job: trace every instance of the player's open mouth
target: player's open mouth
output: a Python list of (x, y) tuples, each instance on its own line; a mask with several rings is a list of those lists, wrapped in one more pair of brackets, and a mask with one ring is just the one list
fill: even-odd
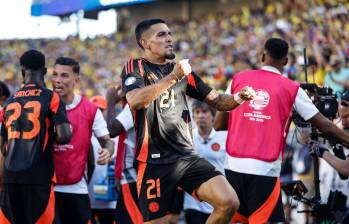
[(167, 44), (166, 49), (173, 49), (173, 45), (168, 45)]
[(63, 88), (61, 87), (55, 86), (53, 87), (54, 91), (58, 92), (63, 91)]

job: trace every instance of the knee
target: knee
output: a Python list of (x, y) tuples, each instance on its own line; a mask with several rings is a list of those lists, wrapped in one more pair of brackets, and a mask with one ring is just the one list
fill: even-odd
[(238, 209), (240, 205), (240, 203), (238, 197), (237, 198), (236, 194), (233, 194), (228, 197), (223, 197), (217, 205), (215, 209), (221, 213), (223, 213), (227, 215), (229, 214), (230, 215), (234, 214)]

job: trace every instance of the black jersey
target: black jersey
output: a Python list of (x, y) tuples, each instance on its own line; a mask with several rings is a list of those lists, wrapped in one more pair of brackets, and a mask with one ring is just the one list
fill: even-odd
[[(187, 77), (174, 85), (163, 93), (145, 109), (141, 109), (133, 112), (136, 135), (136, 157), (139, 161), (157, 164), (162, 164), (175, 162), (179, 157), (194, 154), (191, 129), (191, 120), (186, 95), (194, 98), (203, 101), (208, 94), (212, 89), (205, 84), (194, 72)], [(136, 88), (140, 88), (154, 84), (171, 73), (174, 67), (174, 63), (169, 63), (162, 65), (153, 64), (143, 59), (131, 60), (125, 66), (122, 77), (123, 81), (123, 91), (127, 92)]]
[(33, 184), (42, 184), (52, 180), (54, 174), (52, 153), (54, 138), (54, 125), (56, 125), (69, 122), (66, 113), (64, 105), (57, 93), (35, 84), (28, 84), (19, 90), (7, 100), (4, 106), (3, 122), (1, 131), (1, 135), (7, 140), (7, 146), (4, 167), (4, 183)]

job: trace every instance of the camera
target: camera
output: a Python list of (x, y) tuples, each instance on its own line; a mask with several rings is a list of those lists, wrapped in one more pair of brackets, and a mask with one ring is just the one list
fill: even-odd
[(299, 180), (295, 181), (282, 182), (281, 187), (287, 196), (304, 203), (310, 205), (312, 209), (308, 211), (298, 211), (299, 213), (306, 212), (310, 212), (313, 216), (317, 218), (317, 222), (315, 223), (320, 223), (321, 221), (335, 223), (347, 223), (343, 221), (349, 218), (345, 214), (346, 210), (346, 206), (347, 196), (341, 192), (336, 190), (337, 191), (330, 191), (330, 193), (326, 204), (322, 204), (315, 198), (310, 199), (303, 197), (308, 191), (304, 185), (302, 181)]
[[(315, 193), (314, 197), (309, 199), (304, 197), (307, 190), (301, 181), (295, 181), (282, 184), (282, 188), (288, 196), (292, 196), (293, 199), (311, 206), (311, 211), (299, 211), (302, 212), (309, 212), (316, 218), (316, 222), (327, 221), (336, 221), (341, 223), (343, 219), (343, 215), (338, 216), (337, 213), (345, 211), (345, 205), (347, 198), (343, 193), (338, 191), (330, 192), (330, 195), (326, 204), (321, 204), (321, 197), (319, 185), (320, 182), (319, 177), (319, 162), (316, 154), (313, 154), (314, 177)], [(331, 88), (327, 87), (320, 87), (315, 84), (304, 83), (299, 87), (305, 90), (312, 101), (319, 111), (321, 113), (330, 120), (334, 120), (336, 118), (338, 110), (338, 102)], [(345, 159), (345, 157), (342, 145), (338, 144), (334, 138), (329, 138), (323, 134), (300, 116), (296, 111), (293, 111), (292, 119), (296, 126), (302, 128), (311, 128), (311, 138), (312, 140), (309, 146), (310, 151), (314, 150), (314, 147), (323, 147), (318, 142), (321, 137), (324, 142), (327, 141), (331, 147), (331, 149), (338, 158)], [(340, 174), (340, 179), (347, 179), (348, 177)]]
[[(319, 204), (315, 201), (310, 199), (304, 198), (304, 196), (308, 191), (302, 181), (298, 180), (294, 181), (289, 181), (281, 183), (281, 187), (287, 196), (291, 197), (298, 201), (301, 201), (305, 203), (313, 206), (317, 206)], [(326, 204), (322, 205), (322, 207), (326, 207), (327, 211), (325, 212), (336, 211), (345, 211), (346, 208), (347, 196), (345, 195), (340, 191), (335, 190), (337, 191), (330, 191), (330, 193)]]
[[(332, 89), (328, 87), (320, 87), (313, 83), (302, 83), (300, 87), (304, 89), (312, 100), (312, 101), (317, 108), (324, 116), (330, 120), (334, 120), (336, 118), (338, 110), (338, 102), (334, 94)], [(332, 138), (327, 138), (328, 142), (331, 146), (331, 148), (335, 155), (336, 156), (341, 159), (345, 159), (345, 155), (344, 153), (343, 146), (339, 144)], [(297, 127), (311, 127), (311, 124), (303, 119), (296, 111), (293, 111), (293, 121)], [(318, 137), (322, 137), (326, 139), (326, 135), (325, 137), (314, 128), (312, 128), (312, 132), (311, 134), (312, 140), (317, 140)], [(348, 177), (340, 174), (339, 175), (341, 179), (348, 179)]]
[(284, 182), (281, 183), (281, 187), (287, 196), (289, 196), (293, 198), (298, 201), (301, 201), (304, 197), (304, 196), (308, 191), (302, 181), (298, 180), (294, 180), (290, 181)]
[[(320, 87), (315, 84), (304, 83), (299, 87), (304, 89), (312, 100), (314, 104), (317, 108), (324, 116), (330, 120), (331, 120), (335, 119), (338, 111), (338, 102), (335, 95), (334, 96), (333, 91), (331, 88), (327, 87)], [(310, 127), (310, 123), (305, 121), (296, 111), (293, 111), (293, 120), (296, 126), (301, 127)]]

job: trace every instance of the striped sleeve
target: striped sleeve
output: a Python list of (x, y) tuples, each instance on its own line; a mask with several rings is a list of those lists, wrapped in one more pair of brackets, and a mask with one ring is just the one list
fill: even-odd
[(132, 58), (126, 62), (123, 69), (122, 76), (122, 88), (125, 93), (137, 88), (141, 88), (145, 86), (143, 76), (143, 69), (141, 60), (135, 60)]

